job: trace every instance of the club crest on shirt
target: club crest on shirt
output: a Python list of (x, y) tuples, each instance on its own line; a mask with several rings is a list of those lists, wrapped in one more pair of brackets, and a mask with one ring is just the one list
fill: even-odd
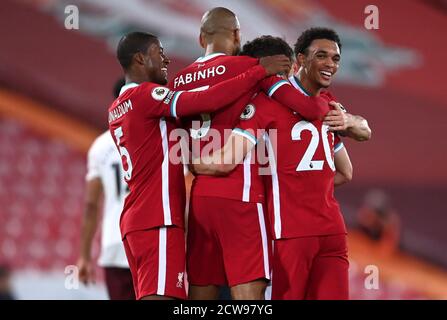
[(184, 274), (185, 273), (182, 272), (178, 273), (178, 277), (177, 281), (178, 279), (176, 286), (178, 288), (182, 288), (183, 286), (183, 282)]
[(240, 116), (240, 119), (245, 120), (251, 119), (254, 116), (255, 112), (255, 106), (252, 104), (248, 104)]
[(152, 98), (158, 101), (161, 101), (166, 97), (170, 90), (168, 88), (162, 87), (156, 87), (152, 90), (151, 94)]

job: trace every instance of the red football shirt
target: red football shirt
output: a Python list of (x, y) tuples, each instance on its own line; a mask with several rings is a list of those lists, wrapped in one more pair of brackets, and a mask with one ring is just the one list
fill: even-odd
[[(198, 115), (183, 122), (183, 126), (189, 130), (191, 134), (190, 148), (195, 156), (200, 152), (212, 149), (204, 147), (212, 142), (214, 150), (223, 146), (232, 129), (236, 125), (243, 110), (254, 94), (262, 90), (288, 106), (298, 111), (307, 118), (319, 118), (323, 116), (327, 107), (327, 102), (317, 97), (304, 97), (291, 87), (289, 82), (277, 77), (269, 77), (262, 81), (259, 86), (243, 96), (226, 108), (213, 113)], [(259, 63), (258, 59), (246, 56), (229, 56), (222, 53), (215, 53), (198, 59), (175, 76), (167, 86), (176, 90), (204, 90), (243, 72), (249, 68)], [(264, 194), (263, 184), (253, 178), (257, 171), (256, 165), (250, 165), (251, 156), (248, 156), (242, 164), (226, 177), (218, 177), (197, 175), (193, 182), (193, 191), (195, 195), (220, 197), (250, 202), (262, 202)]]
[(123, 87), (121, 95), (114, 101), (109, 109), (109, 128), (115, 143), (120, 153), (126, 178), (130, 191), (126, 198), (120, 221), (121, 232), (123, 237), (129, 232), (167, 225), (184, 226), (185, 194), (185, 189), (183, 173), (183, 165), (180, 157), (175, 158), (172, 149), (179, 150), (177, 135), (171, 135), (176, 127), (175, 116), (187, 116), (203, 112), (213, 112), (229, 104), (248, 92), (257, 85), (257, 82), (265, 77), (265, 69), (258, 65), (240, 75), (202, 92), (186, 92), (172, 91), (167, 88), (154, 83), (146, 82), (139, 85), (133, 83)]
[[(270, 174), (264, 176), (268, 207), (268, 213), (274, 239), (337, 234), (346, 232), (344, 223), (339, 206), (334, 196), (334, 178), (335, 174), (334, 153), (343, 148), (342, 142), (319, 120), (309, 122), (305, 120), (295, 112), (270, 99), (261, 93), (250, 102), (251, 117), (241, 120), (234, 132), (245, 136), (254, 142), (264, 140), (267, 148), (270, 168)], [(333, 100), (332, 96), (322, 93), (321, 97), (329, 101)], [(263, 134), (257, 129), (265, 129), (267, 134)]]

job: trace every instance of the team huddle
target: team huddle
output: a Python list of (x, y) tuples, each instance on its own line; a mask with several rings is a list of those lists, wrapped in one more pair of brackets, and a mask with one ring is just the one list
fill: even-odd
[[(352, 166), (341, 137), (348, 137), (358, 141), (369, 140), (371, 132), (365, 119), (348, 113), (332, 94), (326, 91), (339, 67), (342, 43), (334, 30), (323, 28), (308, 29), (299, 36), (293, 50), (283, 39), (264, 35), (247, 43), (241, 48), (240, 26), (236, 14), (225, 8), (219, 7), (206, 12), (201, 21), (200, 42), (205, 54), (168, 81), (167, 68), (170, 62), (157, 36), (136, 31), (123, 37), (118, 44), (117, 56), (125, 74), (126, 83), (109, 109), (109, 129), (121, 157), (124, 174), (129, 190), (120, 219), (120, 229), (137, 299), (217, 299), (220, 286), (229, 286), (233, 299), (349, 299), (349, 293), (346, 230), (340, 208), (334, 196), (334, 187), (350, 181), (352, 177)], [(187, 209), (184, 171), (186, 165), (194, 176)]]

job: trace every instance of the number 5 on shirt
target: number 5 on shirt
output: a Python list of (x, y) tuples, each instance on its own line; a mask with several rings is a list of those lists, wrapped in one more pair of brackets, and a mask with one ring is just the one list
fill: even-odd
[[(130, 180), (132, 175), (132, 162), (128, 150), (124, 147), (120, 145), (120, 138), (124, 136), (123, 135), (122, 127), (119, 127), (114, 130), (114, 134), (116, 138), (116, 144), (118, 145), (123, 164), (124, 174), (126, 180)], [(125, 162), (123, 158), (123, 156), (125, 158)], [(126, 167), (126, 162), (127, 164), (127, 170)]]

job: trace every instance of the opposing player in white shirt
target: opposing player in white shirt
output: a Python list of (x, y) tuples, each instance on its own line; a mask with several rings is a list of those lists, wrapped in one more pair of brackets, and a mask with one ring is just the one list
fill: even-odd
[[(128, 191), (125, 181), (120, 157), (110, 134), (107, 130), (94, 141), (88, 152), (86, 183), (85, 211), (81, 233), (81, 243), (80, 256), (78, 261), (79, 275), (81, 281), (85, 284), (94, 281), (94, 267), (91, 260), (91, 253), (92, 241), (97, 228), (100, 215), (101, 202), (103, 198), (103, 206), (101, 244), (101, 250), (98, 264), (104, 268), (107, 289), (110, 299), (115, 300), (135, 299), (132, 278), (121, 237), (119, 226), (119, 221), (124, 202), (124, 198)], [(122, 79), (115, 85), (115, 96), (118, 96), (120, 88), (125, 84)]]

